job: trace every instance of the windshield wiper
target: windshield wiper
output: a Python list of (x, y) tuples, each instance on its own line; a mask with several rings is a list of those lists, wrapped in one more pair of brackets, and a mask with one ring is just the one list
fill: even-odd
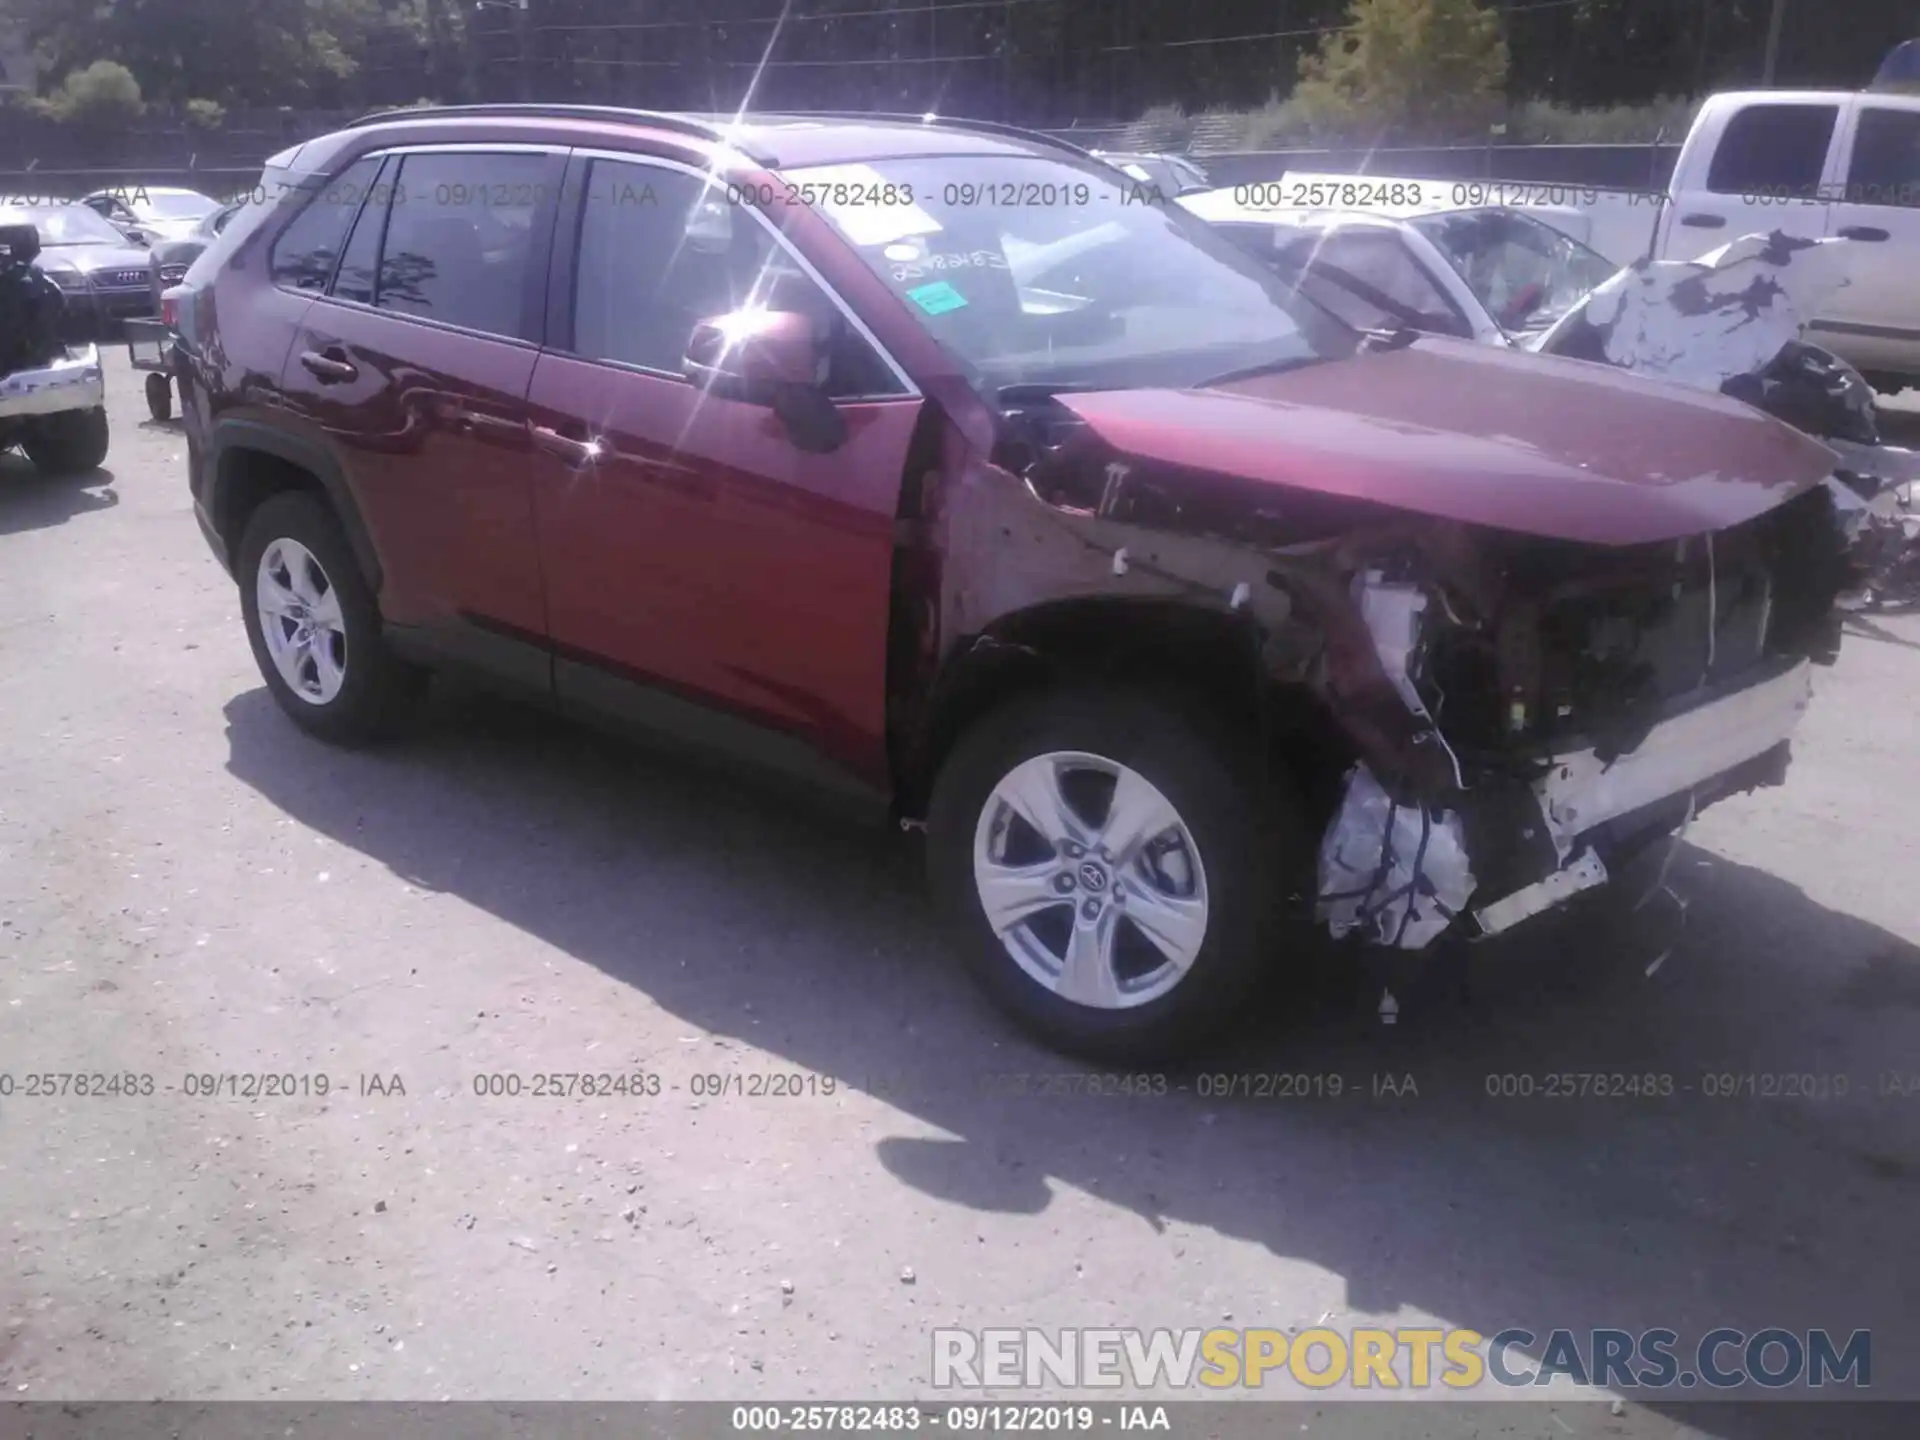
[(1401, 325), (1388, 329), (1379, 329), (1366, 331), (1362, 348), (1365, 353), (1384, 353), (1406, 348), (1422, 338), (1422, 332), (1409, 326)]
[(1309, 355), (1286, 357), (1239, 368), (1209, 377), (1196, 383), (1191, 388), (1201, 389), (1214, 387), (1237, 381), (1282, 373), (1322, 362), (1322, 357)]
[(1103, 388), (1110, 389), (1118, 387), (1108, 386), (1104, 387), (1084, 382), (1018, 382), (998, 387), (994, 394), (1001, 405), (1016, 406), (1042, 402), (1062, 393), (1090, 393)]

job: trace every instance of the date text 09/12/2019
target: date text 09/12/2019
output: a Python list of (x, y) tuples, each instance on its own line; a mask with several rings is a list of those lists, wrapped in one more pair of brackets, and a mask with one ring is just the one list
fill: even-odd
[(178, 1096), (193, 1098), (271, 1099), (405, 1096), (409, 1091), (399, 1072), (360, 1072), (338, 1075), (322, 1072), (271, 1071), (229, 1072), (194, 1071), (163, 1077), (151, 1072), (113, 1071), (34, 1071), (18, 1073), (0, 1071), (0, 1099), (109, 1099)]

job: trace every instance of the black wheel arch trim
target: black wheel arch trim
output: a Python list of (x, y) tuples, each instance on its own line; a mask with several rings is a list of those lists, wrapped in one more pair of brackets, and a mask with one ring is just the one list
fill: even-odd
[(313, 475), (340, 521), (352, 552), (371, 591), (377, 596), (382, 588), (383, 572), (377, 552), (338, 458), (327, 447), (258, 419), (229, 418), (216, 421), (210, 429), (208, 448), (207, 508), (220, 532), (238, 538), (230, 528), (232, 496), (227, 492), (232, 473), (226, 458), (235, 451), (255, 451), (271, 455)]

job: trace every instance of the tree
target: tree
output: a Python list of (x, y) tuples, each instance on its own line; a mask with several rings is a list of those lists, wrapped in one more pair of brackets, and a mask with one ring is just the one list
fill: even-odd
[(99, 57), (119, 63), (136, 76), (148, 101), (177, 106), (197, 97), (232, 106), (337, 102), (342, 83), (353, 74), (370, 36), (387, 22), (379, 0), (251, 0), (242, 8), (227, 0), (99, 0), (89, 5), (68, 0), (10, 0), (17, 27), (34, 47), (44, 74), (61, 75)]
[(1498, 16), (1475, 0), (1352, 0), (1347, 27), (1324, 37), (1318, 50), (1302, 56), (1293, 103), (1314, 129), (1353, 138), (1441, 141), (1480, 131), (1499, 111), (1510, 60)]
[(67, 75), (61, 86), (48, 98), (46, 110), (57, 118), (90, 125), (109, 126), (126, 123), (138, 117), (144, 107), (140, 86), (131, 71), (114, 61), (100, 60)]

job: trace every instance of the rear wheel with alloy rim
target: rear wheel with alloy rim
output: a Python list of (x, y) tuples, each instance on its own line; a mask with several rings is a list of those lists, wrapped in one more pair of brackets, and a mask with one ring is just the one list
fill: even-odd
[(425, 674), (394, 656), (382, 638), (376, 603), (330, 510), (317, 497), (300, 491), (271, 496), (249, 518), (238, 550), (243, 616), (257, 662), (279, 706), (303, 729), (338, 744), (356, 744), (383, 737), (402, 727), (424, 687)]
[(992, 715), (962, 739), (938, 777), (929, 818), (929, 865), (944, 908), (961, 933), (966, 960), (985, 988), (1013, 1017), (1051, 1046), (1105, 1061), (1133, 1064), (1171, 1058), (1221, 1032), (1242, 1009), (1278, 937), (1276, 895), (1287, 887), (1285, 848), (1234, 743), (1185, 715), (1129, 692), (1085, 690), (1032, 695)]
[(346, 677), (347, 637), (338, 593), (324, 567), (301, 542), (284, 536), (268, 544), (256, 568), (256, 600), (263, 639), (280, 677), (295, 696), (311, 705), (325, 705), (337, 698)]

